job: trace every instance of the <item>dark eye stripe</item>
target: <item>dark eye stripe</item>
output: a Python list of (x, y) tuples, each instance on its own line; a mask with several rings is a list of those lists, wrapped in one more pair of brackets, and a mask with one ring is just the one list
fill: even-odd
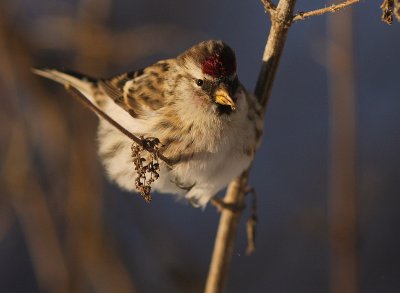
[(213, 81), (207, 80), (203, 80), (202, 90), (210, 94), (212, 91), (212, 89), (214, 85), (212, 82)]

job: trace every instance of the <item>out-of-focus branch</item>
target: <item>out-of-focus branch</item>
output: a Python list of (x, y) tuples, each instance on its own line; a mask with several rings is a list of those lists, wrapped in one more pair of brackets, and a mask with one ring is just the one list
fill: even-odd
[(337, 11), (350, 6), (360, 1), (361, 0), (348, 0), (344, 2), (339, 4), (333, 4), (327, 7), (307, 12), (302, 12), (298, 13), (293, 17), (293, 21), (304, 20), (310, 17), (315, 16), (319, 16), (328, 13), (333, 13)]
[[(135, 292), (134, 285), (124, 265), (113, 248), (111, 239), (108, 235), (103, 222), (103, 193), (99, 170), (95, 168), (97, 159), (96, 155), (93, 151), (94, 145), (93, 137), (87, 136), (94, 128), (93, 120), (87, 119), (87, 113), (76, 110), (73, 124), (80, 123), (73, 128), (72, 135), (74, 139), (70, 141), (69, 147), (70, 151), (70, 176), (69, 185), (70, 189), (67, 208), (68, 247), (71, 254), (72, 264), (77, 281), (73, 285), (72, 291), (77, 292), (86, 287), (96, 292)], [(112, 54), (109, 40), (105, 40), (103, 35), (93, 35), (98, 31), (106, 31), (105, 20), (110, 12), (109, 8), (111, 4), (111, 0), (81, 0), (79, 17), (77, 21), (77, 28), (78, 48), (75, 61), (77, 66), (86, 72), (96, 72), (100, 74), (104, 73), (110, 65)], [(92, 44), (102, 44), (98, 46)]]
[[(103, 193), (99, 179), (100, 175), (92, 166), (96, 166), (97, 160), (93, 153), (93, 138), (87, 133), (93, 133), (94, 126), (92, 117), (87, 117), (87, 112), (81, 113), (78, 105), (66, 99), (48, 99), (49, 93), (37, 91), (40, 86), (32, 82), (26, 87), (19, 79), (18, 86), (20, 91), (27, 90), (35, 86), (35, 99), (29, 98), (36, 110), (46, 114), (27, 118), (33, 120), (29, 127), (41, 128), (41, 140), (37, 149), (41, 154), (40, 161), (44, 161), (44, 168), (51, 174), (58, 174), (49, 181), (51, 191), (46, 189), (48, 201), (57, 204), (59, 209), (55, 214), (66, 228), (65, 234), (68, 245), (65, 247), (69, 272), (71, 291), (92, 291), (101, 292), (105, 291), (134, 292), (134, 285), (120, 257), (113, 247), (104, 225), (102, 216), (103, 208), (102, 204)], [(68, 57), (75, 57), (74, 67), (79, 70), (100, 76), (108, 74), (111, 66), (126, 66), (145, 56), (172, 51), (192, 43), (200, 34), (170, 25), (160, 24), (145, 25), (122, 32), (113, 30), (106, 25), (112, 3), (110, 0), (80, 0), (73, 8), (78, 5), (78, 19), (75, 15), (67, 16), (55, 16), (51, 14), (36, 18), (25, 37), (29, 37), (29, 41), (23, 56), (49, 48), (66, 51), (73, 54), (62, 54)], [(54, 123), (56, 118), (67, 132), (63, 140), (50, 124)], [(70, 174), (65, 174), (67, 162), (60, 154), (65, 154), (66, 150), (71, 150), (71, 165)], [(61, 108), (61, 113), (48, 108), (50, 103), (63, 103), (69, 106)], [(65, 165), (61, 166), (54, 163), (54, 154), (57, 150), (60, 160)], [(44, 181), (51, 177), (38, 175)], [(71, 188), (70, 194), (64, 195), (67, 188)], [(23, 68), (30, 75), (27, 69), (32, 66), (29, 64)], [(48, 259), (44, 257), (38, 259), (50, 261), (57, 258)], [(38, 126), (38, 121), (43, 121), (45, 125)], [(59, 215), (65, 213), (65, 218)], [(32, 148), (31, 144), (26, 148)]]
[[(93, 151), (93, 138), (87, 135), (93, 127), (86, 115), (73, 114), (73, 122), (83, 124), (73, 128), (67, 133), (61, 133), (53, 125), (68, 117), (68, 107), (64, 107), (62, 112), (54, 111), (54, 98), (50, 100), (49, 95), (33, 82), (28, 69), (32, 67), (31, 56), (36, 47), (27, 42), (28, 36), (19, 33), (7, 22), (8, 18), (4, 17), (0, 19), (0, 56), (0, 78), (5, 87), (1, 89), (5, 99), (1, 101), (1, 119), (8, 122), (7, 132), (2, 132), (1, 137), (7, 136), (6, 154), (2, 154), (6, 159), (1, 169), (0, 183), (4, 185), (20, 224), (32, 261), (33, 268), (40, 289), (45, 292), (84, 292), (88, 291), (105, 292), (135, 292), (131, 277), (112, 245), (104, 226), (102, 215), (102, 198), (100, 176), (90, 167), (96, 165), (97, 159)], [(74, 34), (78, 39), (75, 53), (80, 56), (79, 65), (93, 71), (103, 70), (109, 65), (108, 52), (90, 43), (95, 39), (97, 44), (103, 35), (90, 34), (90, 29), (94, 27), (101, 31), (105, 31), (101, 24), (92, 23), (105, 18), (109, 5), (101, 5), (100, 1), (88, 0), (83, 7), (92, 11), (81, 15), (90, 15), (90, 19), (77, 19)], [(60, 170), (55, 158), (62, 147), (75, 153), (71, 158), (71, 173), (73, 177), (69, 182), (65, 173), (66, 165)], [(66, 225), (68, 244), (64, 253), (57, 231), (56, 215), (65, 221), (60, 215), (65, 207), (68, 218)], [(60, 187), (59, 180), (67, 183), (72, 190), (67, 204), (61, 202), (66, 200), (63, 193), (67, 186)], [(60, 209), (52, 216), (51, 203), (56, 203)], [(52, 171), (59, 172), (54, 178), (42, 175)], [(40, 172), (35, 172), (37, 161), (44, 165)], [(89, 9), (86, 5), (102, 6), (102, 9)], [(12, 37), (6, 36), (4, 32), (13, 33)], [(104, 40), (105, 45), (113, 42)], [(45, 188), (39, 183), (46, 182)], [(89, 148), (92, 156), (87, 155)]]
[[(71, 256), (72, 261), (77, 261), (75, 271), (76, 277), (80, 279), (85, 278), (83, 282), (78, 282), (74, 283), (71, 292), (82, 292), (82, 286), (90, 288), (95, 292), (120, 292), (133, 293), (136, 291), (130, 276), (121, 260), (113, 248), (111, 239), (104, 229), (102, 215), (103, 205), (102, 188), (99, 171), (93, 167), (92, 163), (96, 158), (96, 153), (87, 154), (93, 146), (93, 141), (91, 137), (86, 135), (90, 125), (85, 126), (81, 126), (79, 131), (74, 134), (78, 136), (70, 145), (70, 162), (71, 174), (69, 187), (70, 191), (67, 208), (69, 236), (68, 239), (68, 246)], [(87, 113), (82, 112), (76, 115), (81, 115), (79, 120), (84, 121)], [(91, 173), (91, 177), (86, 175)]]
[(32, 258), (34, 269), (39, 286), (43, 292), (68, 292), (68, 273), (61, 247), (57, 236), (56, 229), (53, 220), (49, 211), (45, 196), (40, 186), (37, 182), (37, 178), (33, 177), (34, 172), (30, 167), (30, 160), (28, 156), (26, 134), (23, 127), (16, 124), (11, 139), (7, 156), (8, 160), (3, 167), (2, 174), (6, 179), (5, 184), (16, 214), (20, 223)]
[[(278, 5), (275, 10), (274, 15), (271, 19), (272, 23), (264, 53), (262, 66), (256, 88), (255, 92), (265, 111), (278, 66), (280, 57), (282, 53), (293, 14), (293, 10), (295, 5), (296, 0), (280, 0)], [(218, 293), (223, 291), (231, 258), (237, 229), (241, 213), (241, 209), (223, 209), (221, 215), (210, 266), (205, 289), (205, 293)], [(249, 171), (245, 171), (241, 176), (230, 183), (223, 201), (224, 203), (238, 207), (243, 206), (247, 188)]]
[(357, 235), (357, 206), (355, 152), (356, 144), (356, 104), (354, 70), (352, 13), (351, 9), (339, 15), (328, 17), (328, 49), (327, 53), (328, 59), (328, 81), (330, 85), (330, 173), (329, 197), (330, 247), (331, 254), (330, 263), (330, 293), (357, 293), (357, 247), (356, 243)]
[(46, 292), (68, 292), (69, 274), (51, 213), (45, 196), (34, 169), (29, 148), (30, 144), (30, 134), (22, 111), (28, 106), (24, 104), (19, 88), (27, 83), (24, 74), (20, 74), (21, 68), (26, 68), (29, 62), (29, 57), (23, 55), (25, 47), (18, 35), (14, 34), (11, 42), (8, 33), (13, 32), (6, 16), (1, 14), (0, 29), (0, 75), (0, 79), (4, 81), (2, 91), (4, 99), (2, 105), (6, 104), (7, 109), (1, 108), (1, 116), (6, 116), (7, 133), (1, 133), (7, 136), (7, 145), (4, 156), (3, 164), (0, 173), (1, 181), (12, 205), (19, 222), (32, 259), (34, 270), (40, 289)]
[[(203, 33), (190, 31), (178, 26), (167, 24), (146, 24), (123, 31), (113, 31), (107, 28), (92, 24), (81, 30), (81, 25), (76, 19), (69, 17), (48, 15), (34, 21), (31, 30), (32, 39), (31, 41), (37, 48), (42, 49), (70, 50), (78, 53), (87, 46), (82, 45), (82, 41), (90, 39), (95, 35), (98, 45), (92, 47), (102, 47), (102, 50), (90, 53), (89, 55), (95, 54), (99, 59), (106, 58), (115, 65), (120, 66), (124, 66), (147, 56), (154, 54), (173, 52), (193, 42), (195, 40), (203, 37)], [(44, 30), (47, 34), (42, 34)]]

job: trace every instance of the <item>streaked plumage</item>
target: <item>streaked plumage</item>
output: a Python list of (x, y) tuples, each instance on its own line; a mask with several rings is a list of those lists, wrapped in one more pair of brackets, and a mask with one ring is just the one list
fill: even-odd
[[(232, 179), (248, 167), (259, 144), (262, 131), (261, 109), (255, 98), (246, 91), (237, 79), (235, 54), (227, 45), (220, 41), (206, 41), (192, 47), (176, 58), (160, 61), (142, 70), (122, 74), (110, 79), (94, 79), (70, 72), (47, 69), (34, 71), (38, 74), (75, 88), (126, 129), (138, 136), (158, 138), (164, 146), (161, 151), (163, 155), (176, 162), (171, 167), (161, 161), (160, 177), (151, 187), (161, 192), (176, 194), (187, 199), (195, 205), (204, 207), (210, 199)], [(132, 141), (104, 120), (100, 119), (98, 135), (100, 157), (110, 178), (123, 188), (132, 192), (135, 188), (135, 172), (131, 156), (131, 147)]]

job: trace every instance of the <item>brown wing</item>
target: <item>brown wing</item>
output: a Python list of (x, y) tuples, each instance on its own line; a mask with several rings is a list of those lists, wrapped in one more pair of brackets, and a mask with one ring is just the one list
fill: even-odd
[(164, 79), (163, 77), (170, 68), (170, 61), (161, 61), (145, 69), (121, 74), (110, 79), (100, 80), (98, 83), (100, 88), (117, 104), (127, 111), (135, 118), (140, 118), (165, 106), (166, 103), (164, 95)]

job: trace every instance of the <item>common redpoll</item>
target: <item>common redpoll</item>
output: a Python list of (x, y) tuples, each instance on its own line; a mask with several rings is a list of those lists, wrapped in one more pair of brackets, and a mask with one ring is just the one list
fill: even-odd
[[(142, 70), (125, 73), (109, 79), (94, 79), (80, 74), (52, 69), (34, 70), (35, 73), (76, 89), (105, 113), (126, 129), (139, 137), (157, 137), (162, 145), (160, 153), (175, 163), (170, 165), (160, 160), (159, 178), (151, 186), (159, 192), (175, 194), (190, 201), (194, 205), (204, 207), (211, 198), (250, 165), (260, 141), (262, 130), (262, 115), (260, 106), (254, 96), (248, 93), (238, 80), (235, 55), (232, 49), (221, 41), (210, 40), (197, 44), (174, 59), (160, 61)], [(99, 148), (98, 152), (110, 178), (123, 188), (131, 191), (135, 190), (136, 171), (132, 163), (131, 147), (132, 141), (108, 122), (100, 118), (98, 133)]]

